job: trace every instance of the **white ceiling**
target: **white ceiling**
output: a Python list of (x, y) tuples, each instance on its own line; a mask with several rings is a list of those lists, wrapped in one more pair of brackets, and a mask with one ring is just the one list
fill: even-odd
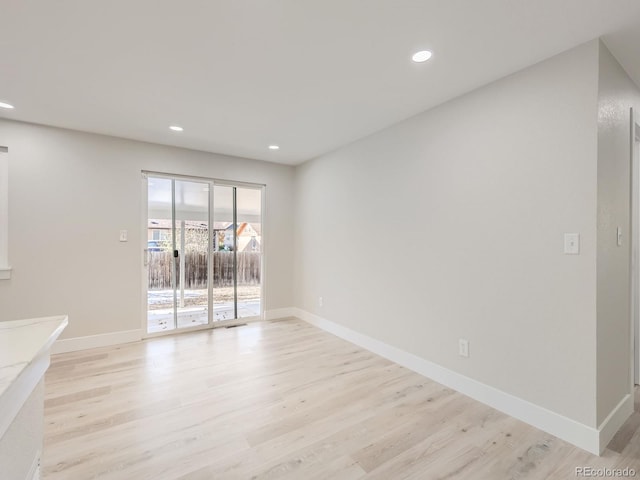
[[(15, 104), (15, 111), (0, 110), (3, 117), (282, 163), (297, 164), (369, 134), (475, 88), (601, 35), (631, 75), (640, 84), (640, 0), (383, 0), (113, 0), (98, 2), (82, 0), (0, 0), (0, 100)], [(421, 48), (433, 50), (433, 58), (425, 64), (412, 64), (410, 55)], [(177, 134), (168, 130), (170, 124), (182, 125), (186, 131)], [(273, 142), (282, 146), (278, 152), (266, 149)]]

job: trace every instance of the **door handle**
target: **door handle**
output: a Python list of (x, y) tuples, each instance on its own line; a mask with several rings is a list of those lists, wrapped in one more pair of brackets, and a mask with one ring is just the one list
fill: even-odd
[(179, 252), (178, 250), (174, 250), (173, 254), (174, 258), (178, 258), (179, 256)]

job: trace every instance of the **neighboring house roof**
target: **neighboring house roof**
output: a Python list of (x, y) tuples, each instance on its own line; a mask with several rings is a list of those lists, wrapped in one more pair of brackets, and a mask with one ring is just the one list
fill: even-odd
[[(237, 240), (237, 251), (260, 251), (261, 247), (261, 243), (260, 224), (256, 224), (241, 222), (238, 225), (241, 232)], [(148, 222), (148, 230), (169, 230), (173, 227), (171, 220), (165, 219), (153, 219)], [(214, 231), (224, 231), (225, 233), (232, 230), (233, 226), (232, 222), (214, 222), (213, 227)], [(185, 221), (185, 228), (189, 229), (202, 230), (206, 229), (207, 225), (198, 221)]]
[[(150, 219), (148, 222), (148, 229), (172, 229), (172, 221), (169, 219)], [(205, 229), (208, 227), (205, 223), (198, 221), (185, 221), (185, 227), (191, 229)], [(179, 225), (178, 221), (176, 225)]]

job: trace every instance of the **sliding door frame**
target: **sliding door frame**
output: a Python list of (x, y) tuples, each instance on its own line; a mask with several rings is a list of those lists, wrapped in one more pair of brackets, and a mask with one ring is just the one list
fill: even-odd
[[(141, 174), (141, 221), (142, 273), (142, 300), (142, 326), (143, 338), (146, 338), (232, 326), (263, 320), (265, 315), (266, 272), (265, 267), (265, 211), (266, 185), (260, 184), (212, 178), (143, 170)], [(208, 265), (207, 269), (208, 279), (208, 324), (191, 327), (177, 328), (176, 298), (175, 281), (174, 284), (174, 316), (175, 328), (167, 331), (148, 333), (148, 241), (146, 233), (148, 229), (148, 181), (149, 177), (207, 183), (209, 187), (208, 249)], [(214, 206), (214, 186), (221, 186), (245, 188), (260, 190), (261, 194), (261, 206), (260, 219), (262, 232), (261, 237), (261, 259), (260, 298), (260, 315), (219, 321), (214, 321), (213, 272), (213, 248)], [(175, 193), (172, 191), (172, 211), (173, 243), (175, 251)], [(237, 317), (237, 271), (234, 275), (234, 317)], [(234, 230), (234, 242), (237, 242), (235, 231), (237, 230), (237, 214), (235, 206), (235, 189), (234, 192), (234, 210), (233, 214)], [(234, 260), (237, 256), (236, 248), (234, 248)], [(234, 261), (234, 271), (237, 267), (237, 260)], [(175, 182), (172, 182), (172, 190), (175, 188)], [(172, 276), (175, 276), (175, 268), (173, 268)]]

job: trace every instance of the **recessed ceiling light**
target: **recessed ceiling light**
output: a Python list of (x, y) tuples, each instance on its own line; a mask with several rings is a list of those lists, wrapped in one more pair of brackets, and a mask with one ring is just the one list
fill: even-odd
[(173, 125), (169, 127), (170, 130), (178, 132), (182, 132), (184, 130), (183, 127), (177, 126), (178, 125)]
[(417, 63), (425, 62), (426, 61), (430, 59), (432, 55), (432, 51), (424, 50), (422, 51), (417, 52), (412, 56), (412, 60)]
[(9, 109), (14, 109), (14, 106), (10, 104), (2, 102), (0, 102), (0, 108)]
[(270, 145), (268, 148), (271, 150), (278, 150), (281, 148), (277, 145)]

